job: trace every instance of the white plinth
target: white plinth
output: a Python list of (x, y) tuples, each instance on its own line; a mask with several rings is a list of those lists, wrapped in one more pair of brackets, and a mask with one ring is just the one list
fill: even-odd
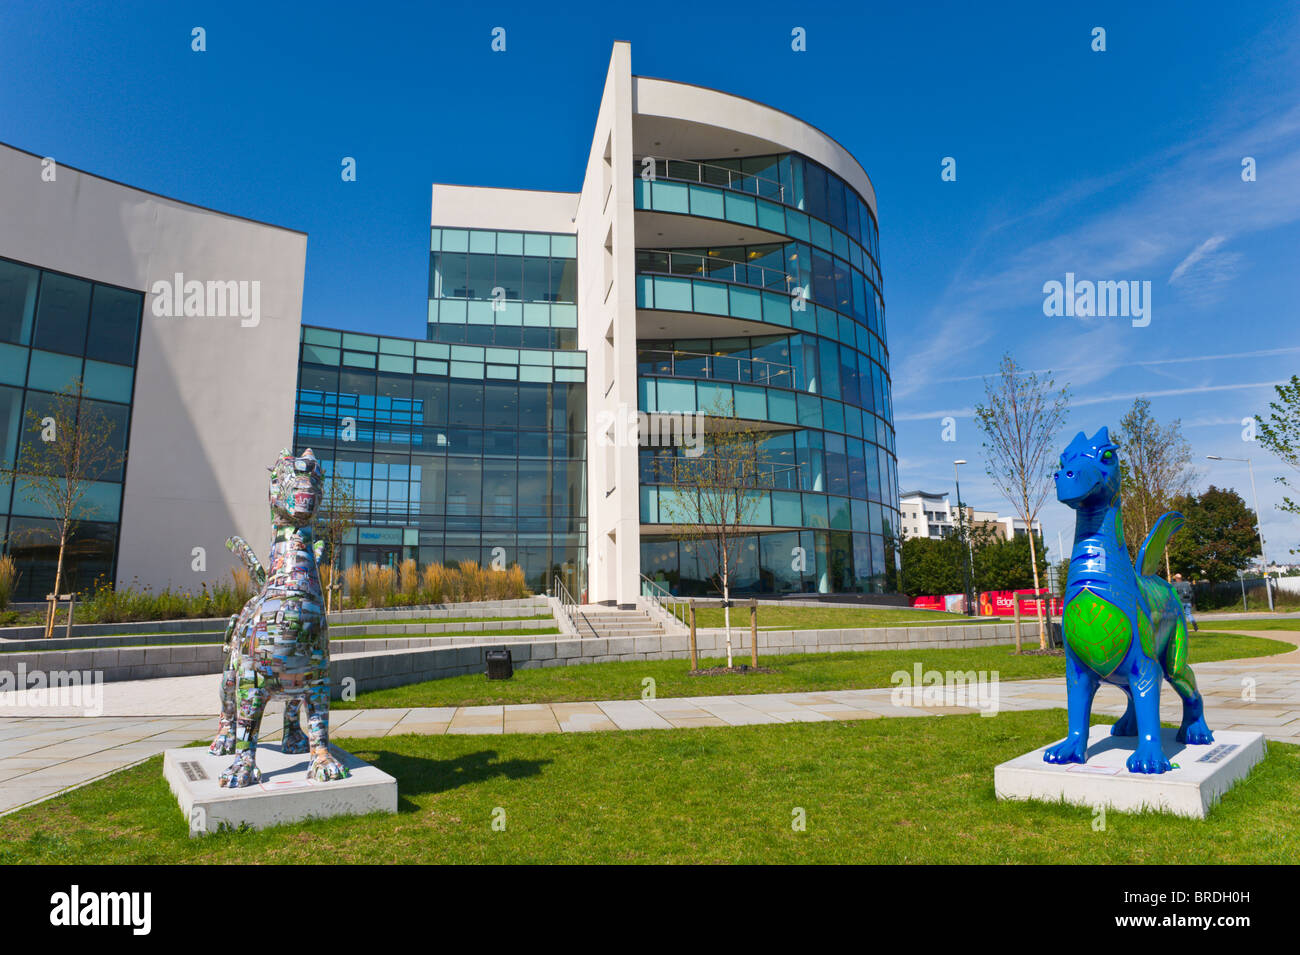
[(199, 747), (167, 750), (164, 755), (164, 775), (190, 825), (190, 836), (246, 825), (256, 829), (313, 818), (363, 814), (381, 811), (395, 814), (397, 807), (397, 783), (394, 777), (334, 746), (330, 750), (351, 773), (347, 779), (319, 782), (306, 779), (309, 756), (282, 753), (278, 743), (264, 743), (257, 748), (257, 764), (261, 774), (261, 784), (237, 789), (221, 788), (218, 777), (233, 762), (234, 756), (214, 756)]
[(1265, 757), (1265, 741), (1261, 732), (1215, 731), (1212, 744), (1191, 746), (1176, 742), (1174, 729), (1162, 729), (1162, 742), (1165, 754), (1178, 767), (1163, 774), (1130, 773), (1124, 764), (1136, 747), (1136, 737), (1111, 737), (1109, 725), (1092, 726), (1086, 763), (1052, 764), (1042, 761), (1047, 745), (997, 766), (993, 775), (998, 799), (1032, 799), (1129, 811), (1152, 809), (1189, 817), (1206, 818), (1211, 807)]

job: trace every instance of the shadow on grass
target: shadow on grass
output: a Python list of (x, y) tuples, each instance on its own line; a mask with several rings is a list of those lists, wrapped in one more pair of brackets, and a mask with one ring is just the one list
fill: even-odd
[(419, 808), (406, 797), (437, 794), (499, 777), (514, 781), (540, 775), (543, 767), (550, 764), (552, 760), (534, 760), (512, 759), (498, 763), (496, 750), (487, 750), (467, 754), (451, 759), (434, 759), (381, 750), (356, 753), (379, 769), (393, 776), (398, 781), (399, 811), (406, 812)]

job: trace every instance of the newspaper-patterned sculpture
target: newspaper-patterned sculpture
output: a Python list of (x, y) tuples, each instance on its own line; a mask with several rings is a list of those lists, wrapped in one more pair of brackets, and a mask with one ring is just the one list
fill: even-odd
[[(327, 625), (317, 563), (319, 549), (310, 525), (321, 500), (322, 477), (317, 460), (309, 448), (298, 458), (285, 448), (271, 473), (269, 494), (273, 534), (269, 565), (264, 571), (248, 544), (236, 537), (227, 543), (243, 560), (261, 588), (227, 626), (227, 658), (222, 687), (222, 711), (218, 733), (209, 750), (215, 754), (235, 754), (235, 760), (219, 779), (222, 786), (233, 788), (255, 785), (261, 780), (255, 761), (258, 736), (266, 704), (274, 699), (286, 700), (284, 747), (286, 752), (311, 752), (307, 778), (322, 781), (345, 778), (349, 771), (329, 752), (329, 711), (330, 689)], [(299, 709), (305, 704), (309, 724), (305, 736), (299, 724)]]

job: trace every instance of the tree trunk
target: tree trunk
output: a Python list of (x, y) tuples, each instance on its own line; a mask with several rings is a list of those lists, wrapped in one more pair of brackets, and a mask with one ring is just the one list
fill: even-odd
[(45, 638), (51, 638), (57, 611), (58, 601), (62, 580), (62, 572), (67, 536), (66, 524), (61, 532), (56, 570), (56, 576), (53, 591), (54, 598), (50, 603), (50, 608), (47, 618), (47, 624)]
[(727, 661), (726, 665), (729, 670), (733, 664), (730, 618), (729, 571), (727, 550), (724, 544), (722, 555), (722, 576), (724, 607), (724, 621), (726, 641)]
[[(1036, 592), (1041, 588), (1036, 558), (1036, 550), (1031, 521), (1027, 521), (1027, 531), (1029, 538), (1031, 553), (1031, 562)], [(1038, 619), (1040, 647), (1041, 651), (1047, 649), (1046, 633), (1043, 616), (1043, 603), (1036, 593), (1036, 615)]]

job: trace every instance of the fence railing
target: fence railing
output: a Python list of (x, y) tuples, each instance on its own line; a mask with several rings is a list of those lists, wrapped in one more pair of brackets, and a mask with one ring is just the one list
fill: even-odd
[(736, 488), (748, 490), (799, 490), (801, 465), (763, 462), (739, 462), (723, 457), (704, 455), (693, 458), (686, 456), (673, 455), (642, 463), (642, 483), (672, 486), (698, 490), (711, 489), (716, 493), (725, 493), (725, 488)]
[(789, 294), (799, 285), (799, 278), (789, 273), (786, 269), (727, 259), (717, 256), (664, 250), (642, 249), (636, 252), (636, 271), (641, 274), (660, 274), (705, 279), (747, 285)]
[[(554, 576), (552, 586), (553, 592), (574, 631), (580, 638), (588, 635), (593, 636), (600, 636), (582, 612), (579, 605), (559, 576)], [(584, 627), (587, 633), (583, 633)]]
[(762, 359), (665, 349), (639, 348), (637, 354), (639, 375), (700, 378), (796, 389), (797, 385), (794, 366)]
[(688, 626), (689, 605), (687, 600), (674, 595), (659, 583), (642, 574), (640, 575), (642, 595), (658, 608), (678, 621), (684, 626)]
[(635, 173), (638, 177), (656, 180), (660, 179), (708, 185), (728, 189), (785, 203), (785, 187), (780, 181), (752, 174), (748, 174), (723, 166), (702, 162), (645, 156), (634, 158)]

